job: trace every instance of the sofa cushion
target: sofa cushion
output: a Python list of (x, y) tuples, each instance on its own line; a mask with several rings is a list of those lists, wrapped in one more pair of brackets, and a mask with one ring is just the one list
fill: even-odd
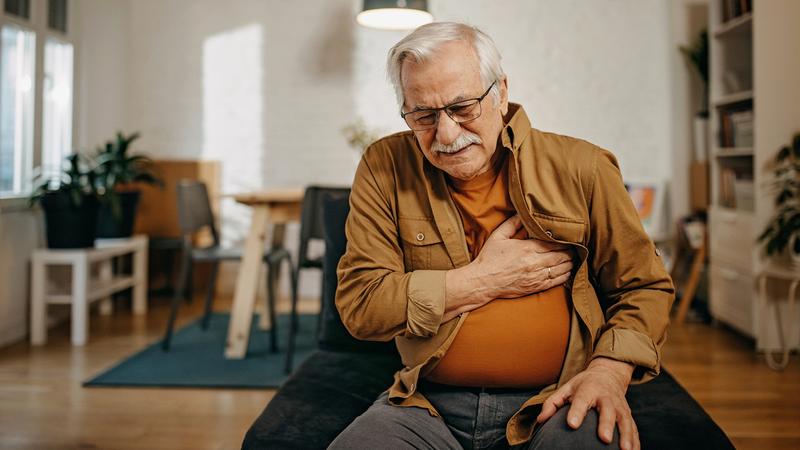
[[(243, 444), (243, 449), (323, 449), (360, 414), (364, 412), (391, 383), (393, 374), (401, 365), (393, 355), (319, 351), (305, 361), (278, 392), (248, 431)], [(627, 398), (639, 430), (642, 449), (729, 449), (734, 448), (725, 435), (694, 399), (680, 386), (668, 372), (662, 371), (661, 375), (647, 383), (629, 387)]]

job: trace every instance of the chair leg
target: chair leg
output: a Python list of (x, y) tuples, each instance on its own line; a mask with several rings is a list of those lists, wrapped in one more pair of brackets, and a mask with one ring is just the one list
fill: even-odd
[(293, 366), (293, 359), (296, 342), (296, 337), (298, 330), (298, 313), (297, 309), (298, 299), (299, 267), (296, 269), (292, 266), (291, 259), (288, 259), (290, 265), (291, 277), (291, 304), (292, 302), (291, 311), (289, 337), (289, 341), (287, 350), (285, 366), (285, 373), (287, 374), (291, 373)]
[(185, 293), (185, 300), (187, 304), (191, 304), (193, 302), (194, 292), (194, 271), (192, 266), (190, 263), (187, 274), (187, 279), (186, 283), (183, 288)]
[(163, 351), (168, 351), (170, 346), (172, 334), (178, 310), (183, 299), (184, 292), (188, 280), (190, 268), (192, 263), (190, 254), (188, 251), (184, 251), (179, 276), (178, 283), (176, 287), (175, 293), (172, 299), (170, 315), (168, 321), (165, 336), (162, 342), (162, 347)]
[(219, 266), (219, 262), (213, 262), (211, 269), (210, 278), (207, 289), (206, 294), (203, 319), (201, 325), (203, 330), (208, 330), (209, 322), (212, 311), (212, 306), (214, 298)]
[(280, 266), (280, 261), (273, 264), (268, 263), (266, 280), (267, 286), (267, 293), (266, 297), (267, 305), (267, 309), (270, 319), (270, 336), (271, 340), (270, 347), (270, 351), (275, 354), (278, 350), (277, 341), (277, 325), (275, 309), (276, 297), (275, 286), (277, 282)]

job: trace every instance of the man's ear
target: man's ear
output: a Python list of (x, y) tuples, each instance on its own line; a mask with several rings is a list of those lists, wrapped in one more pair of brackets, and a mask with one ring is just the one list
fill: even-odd
[(500, 100), (499, 105), (502, 117), (506, 115), (508, 111), (508, 89), (507, 76), (504, 76), (502, 80), (500, 80), (499, 84)]

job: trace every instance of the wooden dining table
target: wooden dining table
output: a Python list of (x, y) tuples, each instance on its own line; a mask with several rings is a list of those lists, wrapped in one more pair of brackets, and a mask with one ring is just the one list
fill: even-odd
[[(259, 283), (259, 278), (267, 237), (268, 226), (272, 225), (271, 248), (281, 248), (284, 244), (286, 223), (299, 222), (302, 200), (305, 191), (301, 188), (283, 188), (231, 195), (237, 202), (251, 207), (253, 211), (249, 230), (244, 246), (241, 264), (237, 276), (225, 350), (225, 357), (229, 359), (243, 359), (246, 354)], [(265, 322), (268, 314), (263, 314)]]

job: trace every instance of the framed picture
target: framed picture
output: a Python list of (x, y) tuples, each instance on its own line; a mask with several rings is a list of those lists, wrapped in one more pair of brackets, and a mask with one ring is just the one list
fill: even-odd
[(667, 232), (664, 221), (664, 208), (666, 183), (662, 181), (626, 180), (625, 186), (636, 208), (645, 230), (655, 242), (666, 238)]

